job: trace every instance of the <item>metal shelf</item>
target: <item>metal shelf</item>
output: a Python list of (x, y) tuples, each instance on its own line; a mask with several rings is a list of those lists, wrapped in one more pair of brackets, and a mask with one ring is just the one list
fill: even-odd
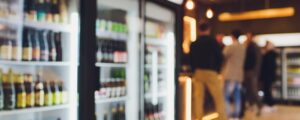
[(97, 38), (100, 39), (107, 39), (117, 41), (127, 41), (128, 39), (128, 35), (119, 33), (105, 32), (97, 32), (96, 35)]
[(24, 26), (29, 27), (35, 28), (38, 29), (44, 29), (56, 31), (63, 32), (71, 32), (72, 29), (70, 25), (55, 23), (40, 22), (36, 22), (26, 21), (24, 22)]
[(100, 67), (118, 67), (123, 68), (127, 67), (127, 63), (103, 63), (99, 62), (95, 64), (95, 66)]
[(11, 115), (24, 114), (29, 113), (44, 112), (58, 110), (62, 109), (66, 109), (70, 106), (68, 105), (55, 105), (57, 106), (41, 107), (31, 108), (21, 109), (11, 110), (7, 111), (9, 110), (0, 111), (0, 116)]
[(15, 25), (21, 25), (22, 24), (21, 20), (17, 20), (9, 18), (6, 18), (0, 17), (0, 23), (4, 24)]
[(109, 98), (99, 99), (97, 100), (96, 98), (95, 103), (98, 104), (113, 103), (118, 102), (122, 102), (127, 100), (127, 97), (125, 96), (123, 97)]
[[(159, 92), (158, 94), (157, 92), (157, 97), (160, 98), (166, 97), (169, 95), (165, 92)], [(153, 98), (152, 94), (150, 93), (146, 93), (144, 97), (147, 99), (149, 99)]]
[(13, 65), (29, 66), (69, 66), (70, 64), (70, 62), (51, 62), (35, 61), (0, 61), (0, 64)]
[[(167, 65), (161, 64), (159, 64), (158, 67), (158, 69), (167, 69)], [(153, 67), (152, 66), (151, 64), (147, 64), (146, 63), (145, 68), (149, 69)]]
[(146, 44), (153, 45), (163, 46), (167, 46), (168, 44), (166, 40), (162, 39), (146, 38), (145, 41)]

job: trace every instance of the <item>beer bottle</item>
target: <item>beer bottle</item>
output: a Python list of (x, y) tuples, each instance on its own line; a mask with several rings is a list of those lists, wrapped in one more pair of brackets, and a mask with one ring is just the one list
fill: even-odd
[(45, 101), (45, 106), (49, 106), (53, 105), (53, 95), (51, 91), (50, 81), (44, 81), (44, 85), (45, 99), (44, 97)]
[(22, 109), (20, 108), (25, 108), (26, 106), (26, 93), (24, 83), (23, 75), (19, 74), (17, 74), (15, 78), (16, 95), (16, 102), (17, 100), (16, 104), (17, 108)]
[(56, 61), (56, 57), (57, 55), (55, 43), (54, 38), (54, 34), (55, 36), (54, 32), (50, 31), (49, 31), (47, 35), (48, 46), (49, 50), (49, 58), (47, 58), (51, 61)]
[(32, 37), (31, 39), (32, 35), (31, 36), (32, 32), (30, 29), (26, 28), (23, 30), (23, 34), (22, 47), (22, 60), (25, 61), (31, 61), (32, 59), (32, 40), (31, 42)]
[(37, 79), (35, 85), (35, 106), (39, 107), (44, 106), (44, 95), (45, 97), (44, 89), (44, 85), (43, 85), (41, 73), (40, 72), (37, 76)]
[(40, 46), (38, 31), (34, 30), (32, 30), (32, 34), (29, 34), (33, 36), (29, 38), (31, 38), (32, 46), (32, 57), (33, 61), (40, 61)]
[(11, 110), (15, 108), (15, 102), (16, 98), (15, 93), (15, 89), (13, 84), (14, 74), (12, 70), (10, 69), (8, 73), (9, 74), (4, 74), (3, 77), (3, 82), (4, 98), (4, 109), (9, 110)]
[(57, 105), (61, 103), (61, 97), (60, 99), (61, 95), (61, 92), (60, 94), (59, 88), (56, 81), (52, 80), (54, 81), (51, 81), (50, 86), (51, 84), (51, 91), (53, 95), (53, 101), (54, 105)]
[(35, 103), (35, 97), (34, 86), (35, 86), (33, 82), (33, 78), (31, 74), (24, 74), (25, 87), (26, 95), (26, 107), (29, 108), (34, 107)]
[(61, 81), (58, 81), (58, 85), (60, 94), (60, 103), (63, 104), (67, 102), (67, 92), (65, 91), (63, 81), (59, 80)]

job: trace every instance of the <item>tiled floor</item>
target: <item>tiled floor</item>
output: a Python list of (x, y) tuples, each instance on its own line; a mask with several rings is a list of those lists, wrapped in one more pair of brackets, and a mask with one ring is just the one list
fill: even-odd
[(278, 110), (276, 112), (270, 113), (263, 113), (258, 119), (256, 116), (255, 118), (253, 113), (248, 111), (246, 114), (246, 116), (244, 120), (300, 120), (300, 106), (277, 106)]

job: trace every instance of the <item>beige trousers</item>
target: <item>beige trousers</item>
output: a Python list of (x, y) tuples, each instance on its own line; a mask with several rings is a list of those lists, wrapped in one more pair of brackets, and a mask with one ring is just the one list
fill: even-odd
[(202, 120), (202, 119), (204, 112), (203, 113), (205, 87), (208, 88), (209, 92), (213, 98), (216, 106), (216, 112), (220, 113), (219, 114), (218, 120), (227, 120), (227, 117), (225, 113), (225, 107), (222, 82), (218, 77), (218, 76), (217, 72), (211, 70), (207, 70), (197, 69), (194, 74), (192, 82), (192, 90), (193, 88), (192, 95), (192, 120)]

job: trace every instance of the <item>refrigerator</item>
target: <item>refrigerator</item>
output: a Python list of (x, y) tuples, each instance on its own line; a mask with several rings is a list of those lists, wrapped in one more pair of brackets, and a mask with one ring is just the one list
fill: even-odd
[(77, 120), (77, 107), (78, 103), (77, 94), (77, 67), (78, 63), (79, 21), (79, 9), (77, 0), (27, 0), (1, 0), (0, 5), (0, 36), (1, 40), (0, 45), (1, 50), (0, 55), (0, 120)]
[(300, 101), (300, 91), (299, 76), (300, 78), (299, 69), (299, 65), (300, 49), (296, 46), (292, 46), (290, 47), (283, 47), (277, 48), (278, 55), (277, 64), (278, 65), (277, 70), (277, 77), (276, 81), (273, 86), (273, 92), (274, 98), (278, 100), (279, 101), (298, 102)]
[(138, 106), (139, 106), (138, 92), (139, 86), (138, 82), (139, 50), (139, 43), (141, 31), (139, 4), (139, 0), (97, 0), (93, 1), (82, 1), (81, 4), (81, 31), (80, 54), (85, 55), (80, 57), (80, 69), (79, 67), (80, 75), (80, 84), (79, 101), (80, 119), (85, 120), (138, 120), (139, 110)]
[[(300, 101), (299, 96), (300, 98), (300, 94), (299, 89), (300, 91), (299, 82), (299, 60), (300, 50), (299, 46), (300, 44), (299, 40), (300, 34), (298, 33), (278, 33), (274, 34), (266, 34), (256, 35), (255, 39), (256, 43), (260, 46), (265, 46), (266, 42), (266, 41), (270, 41), (274, 46), (277, 53), (277, 57), (276, 61), (277, 65), (276, 72), (276, 79), (273, 84), (272, 87), (272, 94), (274, 98), (277, 102), (289, 103), (293, 103), (293, 102), (297, 103)], [(262, 92), (259, 92), (260, 96), (263, 96)]]
[(181, 6), (167, 1), (151, 0), (147, 0), (142, 3), (144, 13), (143, 14), (144, 19), (143, 23), (144, 33), (142, 36), (141, 49), (141, 62), (140, 69), (141, 73), (140, 78), (140, 108), (141, 112), (140, 116), (140, 120), (153, 120), (151, 119), (170, 120), (179, 119), (180, 113), (177, 113), (178, 107), (180, 103), (176, 97), (178, 92), (176, 92), (178, 84), (178, 76), (180, 65), (180, 60), (182, 40), (182, 21), (183, 17), (182, 15)]
[[(181, 23), (176, 20), (180, 21), (183, 17), (176, 14), (176, 10), (181, 11), (180, 6), (166, 1), (122, 0), (98, 0), (94, 1), (81, 1), (81, 17), (80, 34), (81, 38), (80, 45), (79, 90), (79, 111), (80, 119), (91, 120), (142, 120), (147, 119), (144, 114), (151, 109), (156, 117), (161, 111), (161, 119), (168, 120), (175, 119), (175, 102), (176, 64), (180, 61), (175, 61), (179, 56), (176, 48), (180, 49), (180, 38), (180, 28)], [(148, 84), (153, 88), (150, 93), (145, 91), (145, 81), (148, 76), (154, 82)], [(152, 108), (144, 107), (146, 103), (151, 103)], [(154, 71), (154, 79), (148, 72)], [(151, 63), (146, 62), (146, 57), (150, 58)], [(149, 55), (148, 49), (154, 50)], [(164, 75), (158, 76), (162, 70)], [(168, 89), (158, 89), (164, 87)], [(149, 84), (157, 84), (153, 86)], [(165, 63), (168, 59), (168, 64)], [(165, 19), (167, 17), (171, 18)]]

